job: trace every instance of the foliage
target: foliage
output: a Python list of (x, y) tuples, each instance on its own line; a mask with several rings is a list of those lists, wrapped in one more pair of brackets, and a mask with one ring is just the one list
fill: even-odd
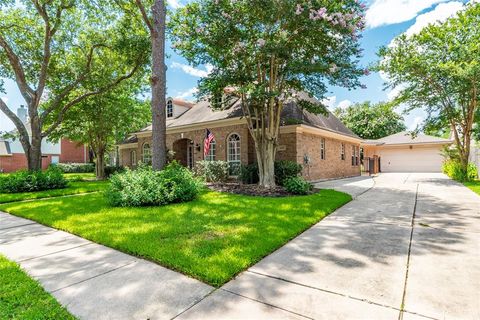
[(51, 165), (56, 167), (59, 169), (64, 173), (90, 173), (95, 171), (95, 165), (92, 163), (57, 163), (59, 164)]
[(86, 99), (106, 92), (114, 88), (143, 69), (148, 61), (149, 55), (148, 36), (141, 28), (135, 28), (131, 19), (118, 10), (97, 5), (98, 3), (84, 0), (72, 1), (65, 0), (51, 1), (3, 1), (0, 5), (0, 77), (15, 81), (28, 109), (29, 118), (29, 128), (13, 113), (4, 101), (0, 101), (0, 108), (15, 125), (28, 161), (29, 170), (38, 170), (41, 166), (41, 142), (59, 127), (72, 108)]
[(422, 29), (418, 34), (410, 35), (404, 34), (396, 38), (390, 46), (381, 49), (379, 53), (381, 60), (376, 69), (385, 72), (389, 79), (388, 87), (398, 89), (399, 93), (394, 102), (398, 104), (403, 103), (410, 107), (406, 111), (416, 108), (423, 108), (428, 115), (424, 125), (431, 131), (435, 128), (439, 131), (444, 131), (448, 128), (452, 129), (456, 147), (459, 151), (460, 163), (466, 173), (470, 150), (472, 129), (480, 98), (480, 46), (480, 4), (470, 3), (455, 16), (440, 24), (432, 24)]
[(302, 169), (302, 165), (294, 161), (280, 160), (281, 161), (276, 161), (274, 166), (275, 170), (275, 177), (276, 183), (280, 185), (284, 185), (284, 182), (287, 178), (296, 177), (301, 173)]
[(351, 130), (357, 135), (363, 139), (378, 139), (406, 130), (403, 117), (394, 111), (394, 104), (382, 102), (374, 104), (368, 101), (367, 102), (359, 103), (352, 105), (345, 109), (337, 108), (334, 112), (337, 117)]
[[(293, 161), (283, 160), (275, 161), (274, 166), (274, 170), (275, 180), (278, 185), (283, 185), (283, 182), (286, 178), (298, 176), (302, 170), (302, 165), (299, 164)], [(257, 163), (253, 163), (248, 165), (241, 165), (240, 170), (239, 179), (242, 183), (249, 184), (259, 183), (258, 165)]]
[(172, 162), (161, 171), (154, 171), (151, 167), (143, 166), (133, 171), (128, 169), (124, 172), (115, 174), (110, 178), (111, 184), (105, 195), (112, 206), (130, 207), (147, 206), (154, 206), (165, 205), (171, 203), (191, 201), (197, 197), (201, 186), (189, 170), (176, 162)]
[(46, 292), (38, 282), (31, 278), (21, 269), (19, 265), (11, 261), (7, 260), (4, 256), (0, 255), (0, 298), (1, 302), (0, 307), (0, 319), (41, 319), (45, 320), (68, 319), (76, 319), (68, 311), (57, 302), (53, 296)]
[(331, 190), (323, 190), (312, 195), (292, 197), (268, 198), (237, 195), (204, 190), (195, 201), (159, 207), (124, 208), (109, 206), (105, 198), (98, 193), (75, 197), (68, 197), (29, 202), (0, 205), (0, 210), (37, 221), (43, 224), (75, 234), (100, 244), (151, 260), (167, 267), (184, 273), (215, 286), (220, 286), (239, 273), (280, 247), (339, 207), (351, 200), (349, 195)]
[(228, 162), (224, 161), (198, 161), (194, 169), (194, 175), (201, 177), (206, 181), (215, 183), (220, 182), (226, 182), (229, 177), (229, 166)]
[(28, 192), (46, 190), (65, 188), (68, 183), (59, 169), (54, 167), (50, 167), (45, 171), (32, 171), (34, 172), (23, 170), (4, 176), (0, 176), (0, 193), (11, 193)]
[(467, 171), (464, 170), (461, 164), (458, 160), (449, 159), (445, 161), (442, 167), (442, 171), (451, 178), (455, 180), (463, 182), (472, 181), (478, 178), (477, 166), (473, 163), (469, 163), (468, 166)]
[(291, 177), (287, 178), (283, 181), (284, 185), (286, 191), (293, 194), (304, 195), (308, 194), (314, 188), (311, 184), (301, 177), (295, 176), (297, 177)]
[(71, 195), (82, 194), (94, 192), (105, 191), (109, 184), (108, 181), (79, 181), (69, 180), (68, 186), (66, 188), (40, 191), (31, 192), (11, 193), (0, 193), (0, 203), (4, 203), (28, 200), (46, 198), (57, 197)]
[(125, 167), (121, 166), (110, 166), (110, 165), (105, 167), (105, 177), (108, 178), (113, 175), (117, 173), (122, 173), (126, 171)]
[(359, 78), (365, 71), (356, 66), (361, 53), (358, 38), (364, 27), (364, 6), (355, 0), (339, 0), (335, 1), (313, 0), (294, 1), (288, 0), (251, 0), (237, 1), (215, 0), (196, 0), (176, 10), (169, 23), (170, 36), (175, 47), (192, 65), (209, 64), (213, 70), (199, 82), (199, 97), (212, 97), (212, 107), (221, 109), (225, 107), (216, 97), (224, 96), (226, 87), (232, 100), (241, 99), (243, 111), (252, 137), (255, 143), (261, 185), (267, 187), (275, 185), (274, 176), (274, 163), (282, 109), (285, 102), (295, 100), (303, 108), (317, 114), (326, 112), (325, 106), (310, 97), (314, 96), (321, 100), (327, 92), (327, 84), (351, 88), (360, 86)]

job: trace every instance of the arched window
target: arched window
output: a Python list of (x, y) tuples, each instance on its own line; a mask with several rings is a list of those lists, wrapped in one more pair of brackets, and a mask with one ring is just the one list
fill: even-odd
[(144, 143), (142, 153), (142, 162), (146, 164), (151, 164), (152, 157), (151, 154), (151, 149), (149, 144), (148, 143)]
[(210, 148), (208, 153), (205, 157), (205, 160), (208, 161), (215, 161), (216, 159), (216, 141), (214, 140), (213, 139), (210, 143)]
[(167, 118), (169, 118), (173, 117), (173, 104), (172, 100), (168, 100), (167, 103)]
[(137, 160), (136, 151), (134, 150), (132, 150), (130, 156), (131, 167), (135, 167), (137, 164)]
[(240, 137), (238, 134), (234, 133), (228, 137), (227, 142), (227, 160), (229, 164), (229, 174), (233, 176), (238, 174), (241, 162), (241, 147), (240, 143), (241, 143)]

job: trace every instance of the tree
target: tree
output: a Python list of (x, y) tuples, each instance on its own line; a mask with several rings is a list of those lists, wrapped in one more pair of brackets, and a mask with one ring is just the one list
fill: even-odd
[(101, 95), (97, 95), (86, 99), (72, 108), (71, 112), (68, 112), (61, 125), (53, 133), (51, 137), (56, 138), (63, 137), (67, 137), (75, 141), (81, 142), (89, 145), (93, 152), (95, 157), (96, 171), (96, 177), (99, 181), (105, 178), (105, 155), (111, 148), (128, 134), (140, 130), (151, 118), (151, 116), (149, 104), (136, 98), (141, 92), (143, 83), (141, 77), (137, 76), (125, 82), (120, 86)]
[[(41, 170), (41, 142), (59, 126), (70, 109), (87, 98), (101, 94), (117, 86), (135, 74), (146, 61), (145, 51), (139, 43), (140, 39), (130, 36), (123, 28), (126, 21), (116, 13), (96, 7), (88, 1), (57, 0), (53, 1), (31, 0), (33, 1), (20, 1), (20, 5), (13, 1), (3, 1), (0, 6), (0, 76), (14, 80), (19, 88), (28, 108), (29, 124), (25, 125), (8, 107), (4, 101), (0, 100), (0, 108), (15, 125), (28, 162), (28, 170)], [(108, 60), (113, 55), (117, 60)]]
[[(150, 79), (152, 96), (151, 103), (152, 125), (152, 167), (156, 170), (160, 170), (166, 165), (166, 154), (167, 150), (166, 145), (166, 75), (165, 52), (166, 9), (164, 0), (113, 0), (115, 4), (119, 6), (134, 19), (140, 14), (141, 20), (150, 35), (151, 49), (152, 74)], [(151, 5), (151, 14), (147, 13), (147, 5)]]
[[(294, 98), (304, 108), (317, 114), (325, 112), (325, 106), (297, 94), (304, 91), (321, 99), (327, 91), (327, 83), (352, 88), (360, 85), (358, 78), (365, 72), (357, 67), (360, 51), (357, 39), (364, 26), (364, 6), (353, 0), (323, 1), (257, 0), (228, 1), (224, 0), (197, 0), (176, 11), (169, 21), (169, 31), (175, 48), (193, 65), (211, 64), (213, 71), (199, 82), (199, 97), (220, 97), (226, 87), (232, 87), (231, 94), (240, 99), (249, 130), (255, 144), (261, 187), (275, 187), (274, 162), (278, 141), (280, 117), (284, 103)], [(222, 104), (214, 102), (213, 108), (223, 108)]]
[(393, 88), (398, 87), (401, 91), (395, 100), (397, 104), (404, 103), (409, 106), (409, 110), (416, 108), (422, 108), (427, 112), (426, 127), (430, 130), (437, 129), (452, 129), (462, 168), (466, 173), (470, 151), (472, 128), (478, 108), (480, 75), (480, 4), (472, 4), (454, 17), (441, 24), (430, 25), (417, 34), (412, 36), (402, 35), (396, 38), (391, 46), (381, 49), (379, 53), (381, 60), (378, 65), (377, 69), (386, 73), (390, 79), (388, 85)]
[(345, 109), (337, 108), (334, 112), (337, 117), (350, 129), (358, 136), (364, 139), (377, 139), (406, 130), (403, 117), (394, 111), (394, 106), (389, 103), (381, 102), (374, 104), (368, 101), (367, 102), (359, 103), (352, 105)]

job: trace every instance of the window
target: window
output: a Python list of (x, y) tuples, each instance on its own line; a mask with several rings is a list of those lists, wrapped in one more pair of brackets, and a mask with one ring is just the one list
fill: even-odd
[(321, 138), (320, 155), (322, 160), (325, 160), (325, 155), (326, 157), (325, 150), (325, 139), (323, 138)]
[(137, 159), (136, 152), (135, 150), (132, 150), (130, 156), (131, 167), (135, 167), (137, 163)]
[(354, 145), (352, 145), (352, 150), (351, 163), (352, 161), (351, 165), (354, 166), (355, 166), (355, 157), (356, 149)]
[(216, 142), (217, 141), (213, 140), (210, 142), (210, 146), (209, 153), (205, 156), (205, 160), (208, 161), (215, 161), (216, 159)]
[(341, 160), (345, 160), (345, 144), (343, 143), (341, 143)]
[(359, 147), (356, 147), (356, 154), (355, 154), (356, 156), (355, 161), (355, 165), (358, 166), (359, 164), (359, 159), (360, 151)]
[(149, 144), (147, 143), (146, 142), (143, 146), (143, 150), (142, 159), (143, 163), (147, 164), (151, 164), (152, 157), (151, 154), (151, 149)]
[(229, 136), (227, 140), (227, 160), (229, 164), (229, 173), (232, 177), (233, 176), (237, 175), (240, 167), (241, 162), (240, 147), (240, 137), (239, 135), (234, 133)]
[(169, 118), (173, 117), (173, 104), (172, 100), (168, 100), (167, 105), (167, 118)]

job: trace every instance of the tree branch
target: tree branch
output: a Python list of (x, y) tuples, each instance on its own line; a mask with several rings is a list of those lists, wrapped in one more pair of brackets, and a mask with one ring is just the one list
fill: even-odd
[(144, 6), (141, 0), (135, 0), (136, 5), (139, 9), (141, 13), (142, 17), (150, 32), (151, 35), (154, 31), (152, 24), (147, 14)]
[(25, 126), (25, 125), (17, 115), (11, 110), (8, 107), (2, 99), (0, 99), (0, 109), (15, 125), (20, 135), (20, 140), (23, 146), (28, 148), (30, 147), (29, 136), (28, 132)]
[(86, 98), (104, 93), (119, 84), (123, 81), (132, 77), (137, 71), (140, 67), (142, 58), (142, 56), (138, 56), (136, 64), (134, 67), (129, 73), (123, 76), (118, 78), (111, 83), (95, 91), (91, 91), (83, 94), (74, 99), (65, 105), (59, 113), (57, 119), (46, 131), (42, 133), (42, 137), (46, 137), (54, 131), (63, 120), (65, 114), (70, 108), (86, 99)]

